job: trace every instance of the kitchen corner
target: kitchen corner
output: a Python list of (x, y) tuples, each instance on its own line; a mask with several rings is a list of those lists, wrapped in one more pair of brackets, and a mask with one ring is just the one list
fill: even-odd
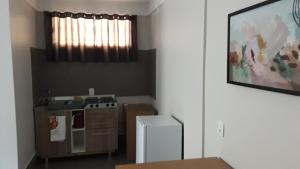
[(118, 138), (121, 136), (125, 135), (125, 116), (123, 112), (123, 104), (144, 103), (152, 103), (151, 97), (122, 97), (118, 98), (114, 95), (96, 95), (94, 96), (82, 96), (60, 97), (53, 97), (45, 99), (48, 102), (41, 102), (34, 108), (35, 116), (36, 140), (37, 155), (46, 160), (46, 165), (49, 158), (67, 157), (74, 156), (87, 155), (107, 153), (110, 158), (112, 153), (118, 150), (119, 143)]

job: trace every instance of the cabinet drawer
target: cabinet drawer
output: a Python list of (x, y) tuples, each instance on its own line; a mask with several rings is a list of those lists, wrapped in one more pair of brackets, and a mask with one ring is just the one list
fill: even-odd
[(104, 117), (108, 118), (111, 117), (115, 117), (116, 113), (116, 109), (114, 108), (105, 108), (101, 109), (86, 109), (86, 117), (89, 118), (100, 117)]
[(115, 136), (114, 129), (102, 129), (98, 130), (87, 130), (86, 133), (86, 149), (88, 153), (100, 153), (113, 152), (115, 148)]
[(115, 109), (89, 109), (87, 110), (86, 111), (86, 128), (87, 130), (100, 129), (105, 129), (112, 128), (116, 127), (117, 119), (117, 117)]
[(95, 119), (91, 119), (87, 120), (86, 127), (87, 130), (99, 129), (103, 129), (114, 128), (115, 126), (115, 119), (113, 118), (93, 118)]

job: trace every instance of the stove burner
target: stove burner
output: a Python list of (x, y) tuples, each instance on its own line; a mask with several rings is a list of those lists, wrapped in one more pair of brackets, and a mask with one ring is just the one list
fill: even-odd
[(86, 108), (90, 109), (105, 108), (113, 108), (117, 107), (117, 105), (116, 100), (112, 97), (99, 97), (101, 98), (95, 97), (89, 97), (87, 98), (86, 99)]

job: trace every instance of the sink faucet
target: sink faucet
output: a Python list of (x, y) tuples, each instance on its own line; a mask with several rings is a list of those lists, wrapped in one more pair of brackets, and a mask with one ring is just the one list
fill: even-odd
[(46, 105), (50, 104), (49, 103), (52, 99), (51, 98), (51, 94), (52, 92), (50, 88), (48, 90), (47, 88), (46, 96), (44, 100), (44, 104)]

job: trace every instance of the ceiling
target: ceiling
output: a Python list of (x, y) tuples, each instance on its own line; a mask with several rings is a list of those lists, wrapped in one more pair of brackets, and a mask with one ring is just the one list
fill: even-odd
[(118, 2), (148, 2), (152, 0), (98, 0), (96, 1), (109, 2), (113, 2), (111, 1)]
[[(92, 1), (105, 2), (133, 2), (137, 3), (142, 2), (149, 2), (152, 0), (94, 0)], [(75, 1), (73, 0), (65, 0), (68, 1)], [(35, 0), (38, 1), (44, 1), (42, 0)], [(52, 0), (47, 0), (50, 1)]]
[(161, 4), (165, 1), (163, 0), (25, 0), (33, 7), (39, 11), (66, 11), (75, 12), (98, 13), (105, 13), (112, 14), (117, 13), (121, 14), (142, 15), (149, 15), (153, 11)]

